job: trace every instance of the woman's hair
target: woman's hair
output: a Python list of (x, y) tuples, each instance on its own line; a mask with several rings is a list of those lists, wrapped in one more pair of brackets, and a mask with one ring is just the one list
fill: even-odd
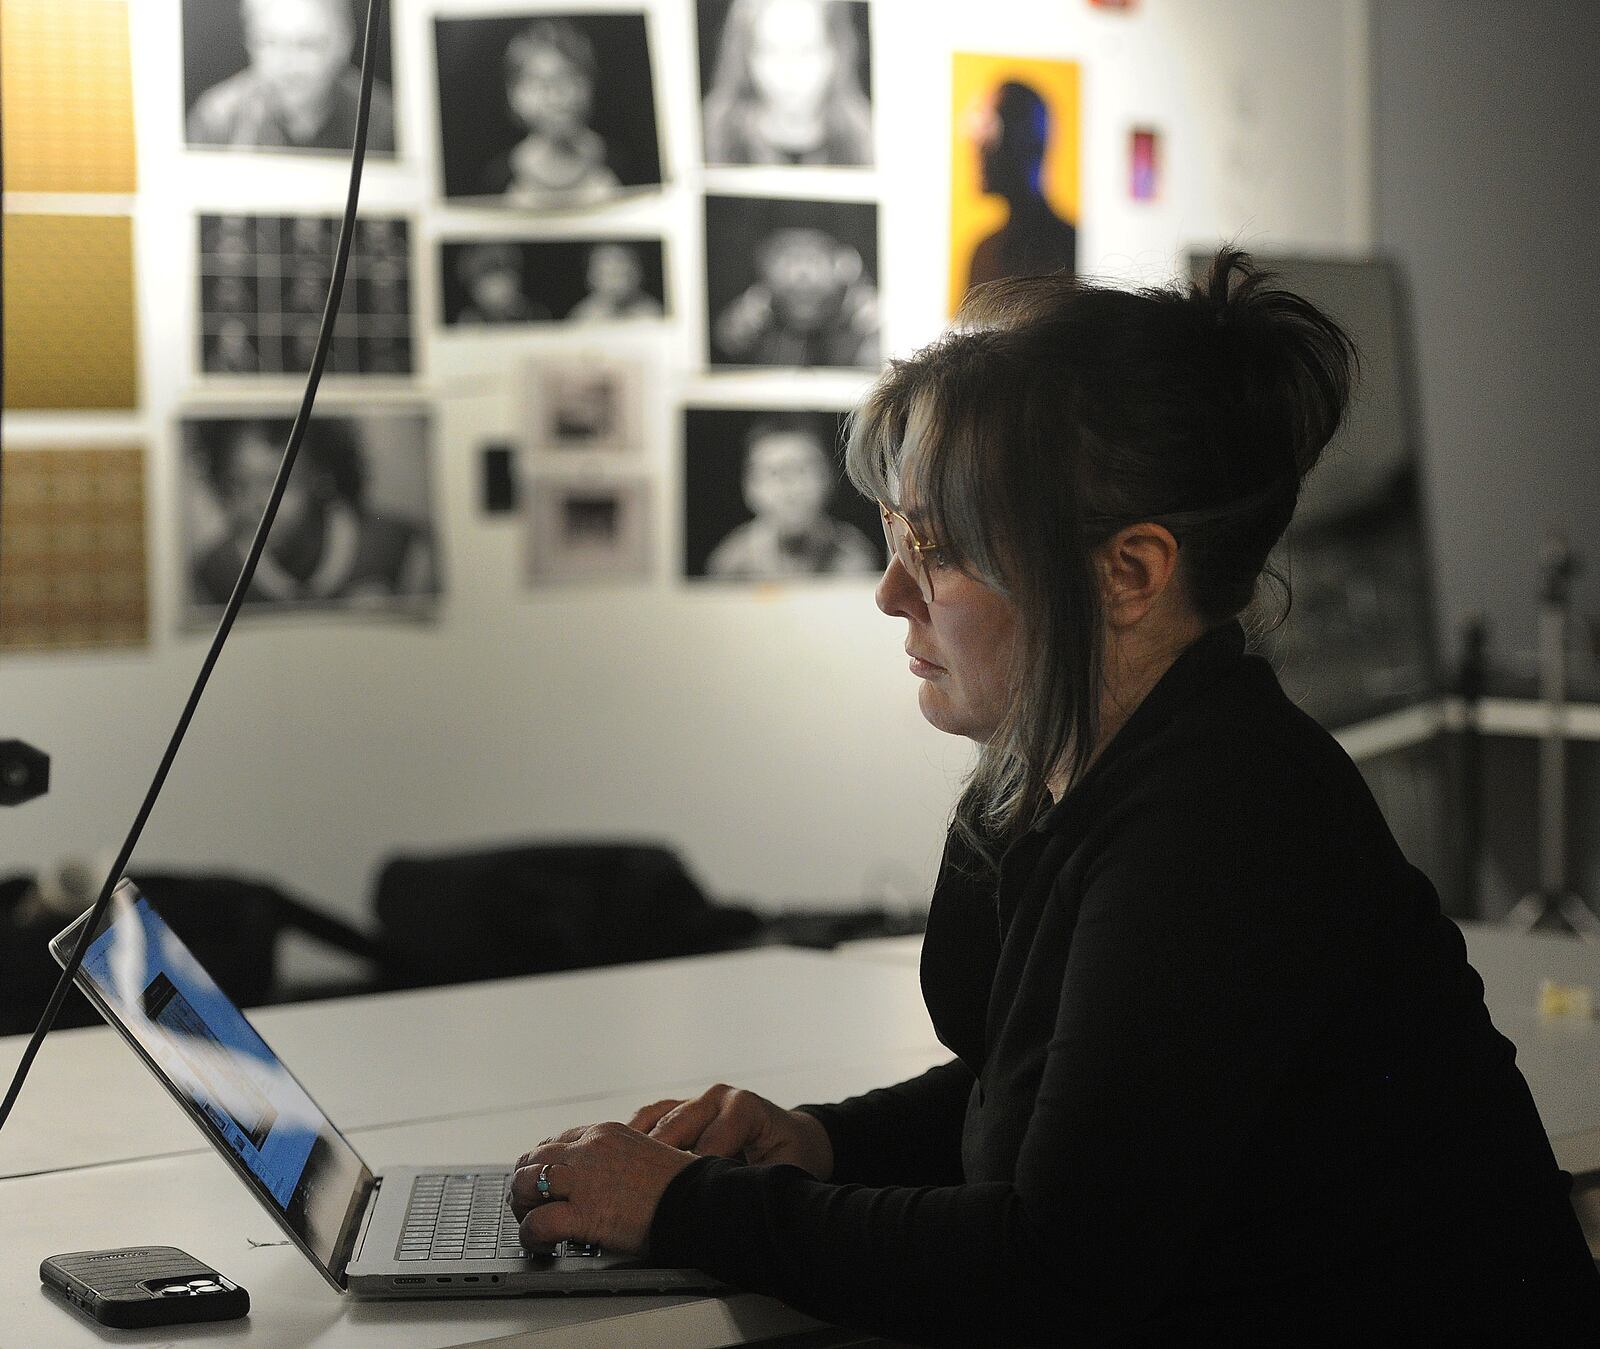
[(1061, 274), (1000, 280), (971, 291), (951, 331), (908, 359), (894, 360), (850, 420), (846, 468), (863, 493), (910, 508), (940, 557), (1013, 599), (1019, 619), (1009, 707), (996, 734), (982, 748), (955, 813), (954, 828), (987, 861), (1042, 806), (1051, 777), (1077, 781), (1098, 743), (1105, 619), (1094, 549), (1127, 525), (1151, 521), (1169, 529), (1179, 544), (1178, 582), (1192, 610), (1209, 629), (1246, 611), (1295, 508), (1300, 487), (1344, 417), (1358, 358), (1352, 341), (1336, 322), (1300, 296), (1280, 288), (1239, 249), (1223, 248), (1201, 284), (1122, 291)]

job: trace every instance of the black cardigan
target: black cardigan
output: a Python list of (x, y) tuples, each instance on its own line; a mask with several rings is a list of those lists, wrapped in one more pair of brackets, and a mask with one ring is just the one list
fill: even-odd
[(922, 989), (938, 1036), (957, 1058), (911, 1081), (813, 1111), (834, 1143), (835, 1176), (824, 1184), (797, 1170), (702, 1157), (671, 1182), (650, 1228), (653, 1260), (698, 1267), (827, 1320), (935, 1344), (1177, 1344), (1214, 1334), (1233, 1344), (1334, 1342), (1354, 1332), (1411, 1329), (1428, 1343), (1495, 1342), (1495, 1325), (1522, 1343), (1537, 1314), (1600, 1344), (1600, 1284), (1570, 1206), (1570, 1177), (1558, 1168), (1509, 1042), (1492, 1027), (1461, 937), (1425, 877), (1405, 861), (1358, 771), (1330, 735), (1292, 705), (1231, 622), (1192, 644), (1128, 720), (1081, 783), (1006, 851), (996, 887), (951, 840), (933, 899), (922, 957)]

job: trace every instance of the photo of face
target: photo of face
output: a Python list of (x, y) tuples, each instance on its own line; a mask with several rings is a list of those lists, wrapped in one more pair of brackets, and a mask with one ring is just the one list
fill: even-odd
[(447, 326), (488, 323), (612, 323), (662, 319), (666, 312), (664, 244), (660, 238), (540, 237), (449, 239), (439, 241), (442, 318)]
[[(707, 293), (711, 304), (711, 364), (876, 367), (879, 359), (878, 291), (867, 260), (876, 256), (876, 210), (870, 203), (772, 202), (760, 199), (707, 197)], [(732, 289), (741, 274), (751, 278), (740, 289)]]
[[(361, 32), (354, 0), (183, 0), (185, 40), (185, 87), (188, 100), (187, 141), (192, 146), (348, 152), (353, 143), (360, 88), (357, 45)], [(387, 31), (382, 31), (370, 102), (366, 145), (372, 154), (393, 154), (395, 147), (394, 113), (390, 91)]]
[(848, 0), (702, 0), (699, 8), (705, 156), (707, 164), (808, 164), (865, 165), (873, 162), (870, 102), (867, 91), (867, 6)]
[[(424, 418), (417, 414), (386, 413), (357, 416), (316, 416), (311, 420), (246, 596), (247, 609), (394, 606), (437, 596)], [(194, 615), (227, 601), (270, 498), (290, 432), (290, 419), (275, 417), (196, 417), (185, 421), (186, 468), (184, 509), (189, 547), (189, 608)], [(382, 455), (369, 451), (372, 444), (383, 445)]]
[(593, 71), (573, 53), (571, 36), (565, 49), (536, 31), (517, 39), (508, 55), (507, 100), (513, 112), (528, 131), (553, 138), (569, 140), (587, 128), (593, 93)]
[(743, 481), (745, 503), (756, 518), (766, 522), (778, 533), (797, 535), (816, 527), (833, 487), (833, 476), (825, 451), (815, 438), (803, 431), (776, 428), (753, 440), (745, 462)]
[(875, 511), (846, 485), (829, 449), (838, 437), (839, 413), (690, 408), (685, 413), (685, 533), (687, 574), (731, 581), (765, 581), (810, 576), (877, 574), (884, 548), (865, 528), (876, 520)]
[(648, 34), (643, 13), (508, 13), (434, 19), (439, 94), (439, 122), (445, 197), (495, 198), (506, 206), (549, 211), (600, 204), (631, 190), (661, 184), (660, 159)]

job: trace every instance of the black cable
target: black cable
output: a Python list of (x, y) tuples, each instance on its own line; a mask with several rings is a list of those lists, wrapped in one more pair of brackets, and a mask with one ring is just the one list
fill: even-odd
[(0, 1108), (0, 1128), (4, 1127), (28, 1072), (74, 978), (157, 799), (251, 583), (304, 437), (332, 338), (352, 241), (366, 146), (380, 0), (368, 0), (360, 71), (361, 83), (348, 189), (326, 304), (306, 386), (271, 493), (241, 570), (187, 701), (132, 826), (106, 878), (91, 913), (51, 995)]

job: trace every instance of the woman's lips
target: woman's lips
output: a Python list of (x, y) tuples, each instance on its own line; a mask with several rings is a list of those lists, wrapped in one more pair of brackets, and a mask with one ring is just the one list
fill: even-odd
[(921, 678), (931, 678), (946, 671), (943, 667), (909, 652), (911, 674)]

